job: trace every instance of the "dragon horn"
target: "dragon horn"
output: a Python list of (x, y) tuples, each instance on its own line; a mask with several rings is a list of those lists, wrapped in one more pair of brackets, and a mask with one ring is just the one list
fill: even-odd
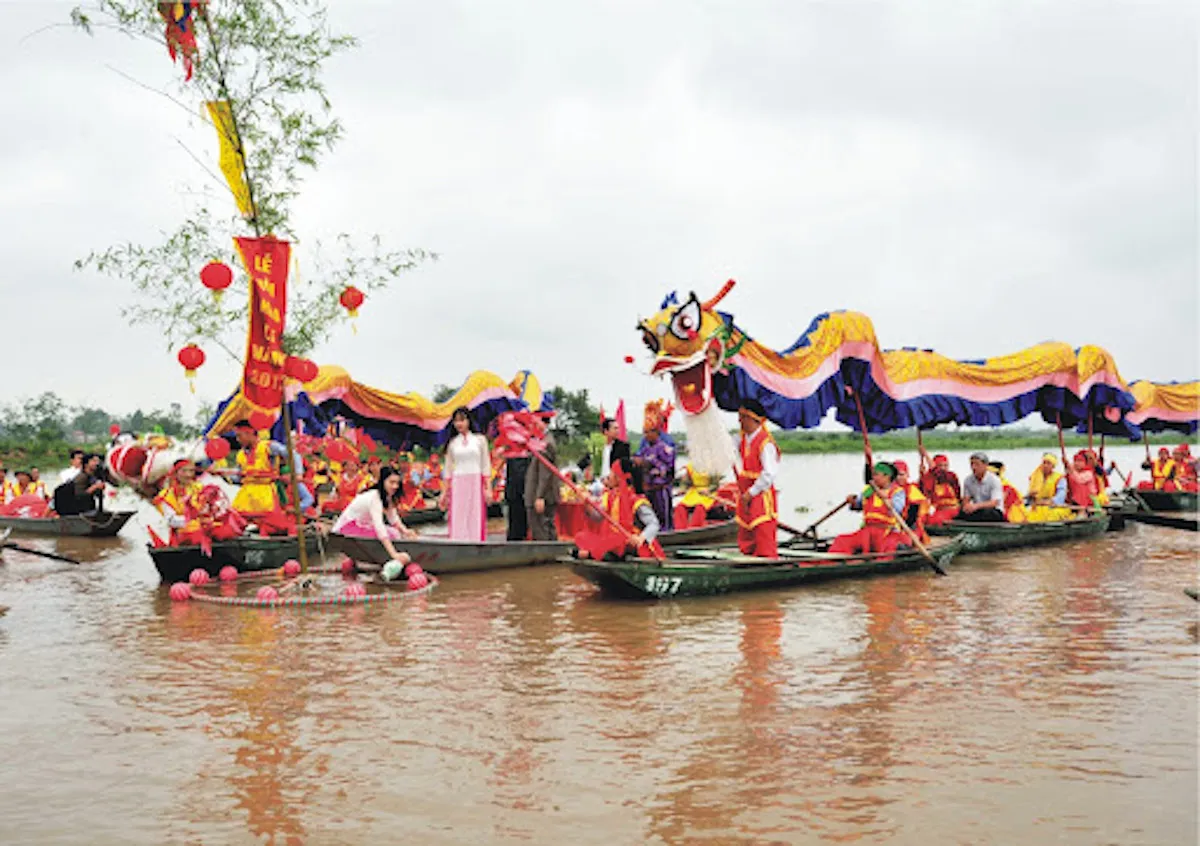
[(716, 295), (701, 305), (702, 310), (712, 310), (734, 287), (737, 282), (733, 279), (729, 279)]

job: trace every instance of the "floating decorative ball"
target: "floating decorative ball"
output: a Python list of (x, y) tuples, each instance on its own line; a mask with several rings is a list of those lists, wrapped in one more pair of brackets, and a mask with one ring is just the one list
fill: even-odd
[(297, 575), (301, 572), (301, 565), (297, 560), (292, 559), (285, 562), (283, 566), (283, 574), (288, 577), (293, 577)]
[(366, 590), (364, 585), (358, 582), (353, 582), (345, 587), (343, 591), (344, 595), (351, 598), (360, 598), (366, 596)]
[(256, 596), (257, 600), (261, 602), (271, 602), (277, 600), (279, 597), (278, 593), (275, 588), (268, 585), (258, 589)]
[(191, 596), (191, 589), (190, 585), (184, 582), (177, 582), (172, 584), (169, 590), (169, 596), (172, 601), (179, 602), (185, 602), (189, 600)]
[(402, 575), (405, 566), (401, 562), (392, 560), (384, 565), (381, 572), (382, 577), (387, 581), (394, 581)]
[(236, 580), (238, 576), (238, 571), (233, 565), (226, 565), (220, 569), (218, 576), (219, 580), (223, 582), (228, 582)]
[(210, 581), (210, 577), (207, 571), (202, 568), (195, 568), (190, 573), (188, 579), (189, 583), (194, 586), (202, 586), (206, 584)]

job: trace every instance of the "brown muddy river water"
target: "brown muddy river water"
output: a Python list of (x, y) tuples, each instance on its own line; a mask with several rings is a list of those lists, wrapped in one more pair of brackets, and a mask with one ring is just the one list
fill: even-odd
[[(81, 559), (79, 567), (6, 552), (0, 562), (0, 676), (0, 844), (398, 843), (679, 844), (686, 843), (1189, 844), (1197, 839), (1197, 611), (1181, 589), (1197, 584), (1197, 539), (1190, 533), (1137, 525), (1086, 543), (957, 559), (947, 579), (924, 572), (720, 598), (633, 605), (598, 599), (590, 586), (560, 566), (448, 577), (430, 595), (384, 606), (266, 611), (167, 601), (136, 522), (112, 541), (25, 539), (21, 542)], [(855, 488), (862, 466), (853, 455), (786, 458), (781, 487), (785, 517), (802, 524), (837, 497)], [(1036, 464), (1036, 451), (1006, 452), (1016, 482)]]

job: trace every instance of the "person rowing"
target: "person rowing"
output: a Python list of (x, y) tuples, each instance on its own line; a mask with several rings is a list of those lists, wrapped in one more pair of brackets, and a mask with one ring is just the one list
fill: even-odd
[(618, 560), (631, 552), (639, 557), (660, 559), (665, 555), (657, 539), (660, 527), (657, 515), (647, 498), (635, 489), (630, 474), (625, 467), (626, 459), (620, 459), (612, 466), (608, 475), (602, 481), (606, 489), (598, 506), (620, 526), (620, 531), (605, 519), (591, 502), (585, 512), (592, 526), (575, 535), (575, 557), (583, 559), (604, 560)]
[(871, 483), (859, 495), (852, 494), (845, 498), (851, 509), (863, 512), (863, 522), (861, 528), (854, 532), (842, 534), (834, 538), (828, 551), (832, 554), (892, 553), (903, 546), (909, 545), (907, 537), (900, 528), (895, 515), (903, 514), (907, 501), (906, 492), (895, 483), (897, 472), (893, 464), (886, 462), (878, 462), (873, 465)]

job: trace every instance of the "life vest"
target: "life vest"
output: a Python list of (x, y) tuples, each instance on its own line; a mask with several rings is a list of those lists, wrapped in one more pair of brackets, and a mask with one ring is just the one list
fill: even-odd
[[(743, 434), (739, 445), (741, 461), (741, 469), (737, 475), (737, 484), (740, 494), (749, 491), (763, 470), (761, 455), (764, 447), (768, 443), (778, 451), (777, 447), (765, 425), (761, 425), (756, 433), (749, 439)], [(771, 486), (751, 500), (748, 506), (743, 504), (739, 496), (736, 520), (738, 525), (745, 529), (753, 529), (765, 522), (777, 519), (775, 487)]]
[(864, 527), (880, 527), (885, 528), (889, 531), (899, 531), (900, 527), (892, 513), (890, 501), (897, 491), (897, 486), (893, 484), (881, 496), (872, 485), (865, 488), (861, 496), (862, 504), (863, 523)]
[[(913, 523), (919, 523), (927, 510), (930, 501), (921, 490), (919, 486), (913, 482), (909, 482), (904, 486), (904, 491), (906, 499), (904, 512), (906, 520), (912, 519)], [(910, 512), (914, 505), (917, 509), (917, 514), (910, 517)]]
[(1036, 500), (1052, 500), (1056, 493), (1058, 483), (1063, 477), (1063, 473), (1053, 470), (1049, 475), (1045, 475), (1040, 467), (1031, 474), (1029, 493)]
[(1167, 482), (1174, 478), (1176, 470), (1176, 466), (1174, 460), (1169, 458), (1164, 461), (1160, 459), (1154, 460), (1151, 464), (1150, 470), (1155, 490), (1162, 490)]
[(0, 506), (8, 500), (10, 483), (0, 478)]
[[(957, 486), (953, 481), (937, 482), (931, 470), (924, 477), (925, 484), (924, 486), (933, 510), (952, 509), (957, 509), (960, 504)], [(951, 474), (950, 478), (956, 478)]]
[(34, 492), (40, 497), (45, 500), (49, 500), (50, 497), (44, 481), (40, 479), (32, 483), (34, 486)]
[(17, 482), (12, 482), (9, 487), (8, 495), (10, 499), (14, 499), (19, 496), (30, 495), (38, 495), (35, 483), (31, 482), (23, 486)]

